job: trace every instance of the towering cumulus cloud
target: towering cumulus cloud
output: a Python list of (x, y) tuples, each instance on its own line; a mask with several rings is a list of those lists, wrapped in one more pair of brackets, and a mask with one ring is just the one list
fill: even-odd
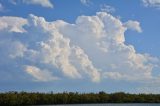
[(79, 16), (76, 20), (74, 24), (67, 23), (62, 20), (59, 20), (51, 22), (47, 22), (43, 17), (39, 17), (31, 15), (26, 19), (18, 17), (0, 17), (0, 52), (0, 64), (0, 77), (3, 81), (5, 75), (9, 76), (8, 78), (13, 80), (24, 79), (22, 80), (41, 81), (52, 81), (69, 79), (90, 80), (94, 82), (99, 82), (103, 79), (125, 80), (134, 81), (140, 80), (153, 79), (152, 71), (155, 66), (153, 64), (157, 59), (152, 57), (147, 54), (141, 54), (136, 52), (133, 45), (125, 45), (125, 36), (124, 34), (127, 29), (131, 29), (141, 33), (140, 23), (136, 21), (131, 20), (125, 23), (123, 23), (118, 19), (107, 13), (103, 12), (99, 12), (94, 16)]

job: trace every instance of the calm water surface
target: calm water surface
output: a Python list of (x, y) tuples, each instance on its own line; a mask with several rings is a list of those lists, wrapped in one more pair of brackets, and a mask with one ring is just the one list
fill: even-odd
[(78, 104), (76, 105), (38, 105), (41, 106), (160, 106), (160, 104)]

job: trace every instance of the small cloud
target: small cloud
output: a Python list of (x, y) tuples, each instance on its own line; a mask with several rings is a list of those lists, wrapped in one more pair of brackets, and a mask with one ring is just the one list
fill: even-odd
[(115, 12), (115, 8), (111, 6), (106, 4), (102, 4), (101, 6), (100, 4), (100, 9), (102, 12), (106, 12), (110, 13)]
[(124, 24), (125, 27), (132, 30), (139, 32), (139, 33), (143, 31), (142, 30), (140, 26), (140, 23), (138, 21), (134, 21), (130, 20), (125, 23)]
[(10, 2), (15, 5), (19, 2), (25, 3), (26, 4), (39, 5), (43, 7), (49, 8), (53, 8), (54, 6), (51, 2), (50, 0), (21, 0), (23, 1), (15, 0), (11, 0)]
[(106, 78), (115, 79), (113, 80), (118, 80), (124, 77), (118, 72), (106, 72), (102, 74), (104, 75), (103, 76)]
[(87, 6), (92, 2), (89, 0), (80, 0), (80, 1), (83, 5)]
[(15, 5), (17, 4), (17, 0), (10, 0), (9, 2)]
[(42, 7), (53, 8), (53, 5), (50, 0), (23, 0), (24, 3), (28, 4), (41, 5)]
[(29, 65), (25, 66), (25, 71), (29, 74), (35, 78), (35, 81), (44, 81), (42, 82), (57, 80), (58, 78), (57, 77), (53, 77), (51, 72), (47, 70), (42, 70), (35, 66), (27, 66)]
[(144, 5), (144, 6), (148, 7), (152, 7), (160, 9), (160, 0), (142, 0), (142, 1)]
[(23, 18), (17, 17), (8, 16), (4, 16), (0, 18), (0, 31), (4, 31), (8, 30), (10, 32), (17, 32), (21, 33), (25, 32), (25, 28), (24, 30), (23, 25), (27, 24), (27, 20)]

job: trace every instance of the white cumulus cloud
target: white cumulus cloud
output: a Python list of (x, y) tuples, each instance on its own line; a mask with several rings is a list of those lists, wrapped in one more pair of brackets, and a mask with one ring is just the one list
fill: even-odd
[[(74, 24), (71, 24), (62, 20), (58, 20), (50, 22), (48, 22), (42, 17), (38, 17), (34, 15), (30, 15), (27, 19), (16, 17), (0, 17), (0, 52), (0, 60), (6, 60), (1, 62), (0, 69), (4, 66), (16, 63), (19, 70), (25, 74), (30, 75), (35, 79), (39, 81), (50, 81), (59, 78), (63, 80), (68, 79), (78, 79), (80, 80), (85, 79), (90, 80), (93, 82), (99, 82), (103, 79), (124, 80), (130, 81), (149, 80), (156, 78), (152, 73), (158, 58), (145, 54), (138, 53), (135, 49), (133, 45), (125, 45), (125, 31), (130, 29), (136, 31), (141, 32), (141, 28), (139, 22), (130, 20), (124, 23), (120, 20), (109, 14), (105, 12), (99, 12), (92, 16), (79, 16), (76, 20)], [(9, 47), (15, 48), (14, 50)], [(25, 65), (25, 71), (23, 68)]]
[(129, 29), (134, 30), (138, 32), (142, 32), (142, 30), (140, 26), (140, 23), (138, 21), (134, 21), (131, 20), (127, 21), (125, 24), (124, 22), (124, 26), (128, 28)]

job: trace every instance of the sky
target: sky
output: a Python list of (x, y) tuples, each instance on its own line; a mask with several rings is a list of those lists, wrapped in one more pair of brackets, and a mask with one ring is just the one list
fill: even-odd
[(160, 93), (160, 51), (159, 47), (160, 43), (159, 41), (160, 37), (160, 0), (0, 0), (0, 92), (14, 91), (43, 92), (61, 92), (65, 91), (72, 92), (95, 92), (104, 91), (109, 93), (114, 92), (145, 93)]

